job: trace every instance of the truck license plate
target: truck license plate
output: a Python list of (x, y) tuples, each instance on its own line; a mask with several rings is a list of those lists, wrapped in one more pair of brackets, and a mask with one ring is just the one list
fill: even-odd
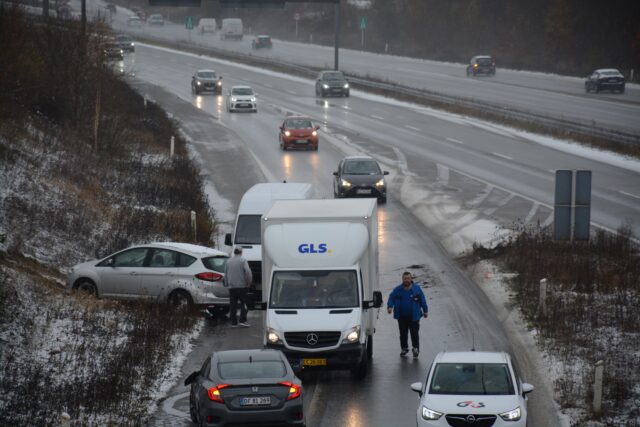
[(269, 396), (265, 397), (242, 397), (240, 400), (240, 405), (243, 406), (251, 406), (266, 405), (270, 405), (271, 401)]
[(371, 194), (371, 189), (359, 189), (355, 192), (357, 192), (357, 194)]
[(326, 366), (327, 362), (326, 358), (317, 358), (315, 359), (302, 359), (302, 365), (305, 366)]

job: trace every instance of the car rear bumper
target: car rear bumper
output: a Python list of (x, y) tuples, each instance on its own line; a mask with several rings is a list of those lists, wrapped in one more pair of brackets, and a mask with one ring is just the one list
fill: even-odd
[(303, 407), (303, 401), (302, 396), (285, 403), (282, 408), (276, 409), (234, 410), (229, 410), (225, 404), (220, 404), (212, 402), (200, 410), (200, 414), (205, 426), (216, 427), (221, 427), (229, 425), (248, 425), (255, 424), (259, 425), (272, 424), (284, 424), (290, 426), (298, 426), (304, 424)]
[(297, 138), (292, 137), (290, 138), (283, 138), (283, 146), (287, 148), (306, 148), (304, 149), (313, 148), (318, 148), (318, 138), (301, 137)]

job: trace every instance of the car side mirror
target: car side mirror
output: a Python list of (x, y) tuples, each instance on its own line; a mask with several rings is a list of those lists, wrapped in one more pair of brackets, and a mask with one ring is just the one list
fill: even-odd
[(228, 246), (232, 246), (232, 237), (231, 233), (226, 233), (225, 238), (225, 245)]
[(284, 130), (284, 126), (280, 126), (280, 130), (283, 131)]
[(220, 75), (219, 80), (222, 80), (224, 78), (221, 76)]
[(374, 291), (373, 294), (373, 302), (374, 308), (379, 308), (381, 307), (383, 302), (382, 293), (379, 291)]
[(522, 392), (523, 396), (526, 396), (526, 394), (530, 393), (534, 390), (534, 386), (528, 383), (523, 383), (522, 386)]
[(195, 76), (192, 76), (192, 80), (195, 80)]
[(319, 130), (320, 128), (319, 124), (318, 126), (317, 124), (315, 127), (316, 130)]
[(195, 371), (186, 378), (184, 382), (184, 385), (187, 386), (195, 382), (200, 374), (200, 372), (199, 371)]
[(333, 174), (334, 176), (338, 176), (340, 174), (336, 171), (334, 171)]
[(387, 171), (383, 171), (383, 175), (389, 175), (389, 172)]
[(410, 386), (413, 391), (418, 393), (421, 398), (422, 396), (422, 390), (423, 386), (422, 382), (414, 382), (416, 383), (412, 383), (411, 386)]

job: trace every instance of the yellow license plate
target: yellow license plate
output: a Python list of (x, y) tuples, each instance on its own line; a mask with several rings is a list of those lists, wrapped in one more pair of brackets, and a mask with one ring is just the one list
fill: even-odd
[(302, 359), (302, 365), (305, 366), (326, 366), (327, 362), (326, 358), (318, 358), (316, 359)]

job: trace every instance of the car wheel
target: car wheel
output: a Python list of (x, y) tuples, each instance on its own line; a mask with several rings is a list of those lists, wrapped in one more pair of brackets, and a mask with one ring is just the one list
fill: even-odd
[(97, 288), (95, 284), (92, 280), (88, 279), (84, 278), (86, 279), (81, 279), (77, 283), (74, 288), (75, 289), (86, 294), (93, 296), (97, 296)]
[(590, 89), (588, 85), (585, 85), (585, 91), (586, 93), (590, 93)]
[(386, 196), (385, 196), (378, 198), (378, 202), (381, 204), (386, 204), (387, 199)]
[(624, 92), (625, 94), (625, 88), (624, 86), (619, 89), (619, 93), (623, 94)]
[(230, 309), (230, 306), (226, 306), (222, 305), (224, 306), (216, 306), (208, 308), (207, 309), (208, 312), (214, 317), (221, 317), (225, 316), (229, 313)]
[(373, 357), (373, 340), (372, 335), (368, 335), (367, 338), (367, 345), (366, 349), (367, 355), (367, 357), (370, 361)]
[(318, 151), (319, 146), (317, 145), (316, 144), (313, 148), (314, 151)]
[(367, 373), (368, 367), (368, 360), (366, 356), (361, 360), (358, 364), (358, 365), (351, 370), (352, 377), (357, 380), (361, 380), (365, 378)]
[(601, 92), (600, 91), (599, 85), (596, 84), (594, 88), (594, 92), (597, 93)]
[(176, 290), (169, 295), (168, 300), (169, 305), (176, 309), (181, 310), (185, 310), (189, 308), (193, 303), (192, 299), (188, 292), (181, 290)]
[(348, 97), (350, 96), (350, 92), (348, 91), (347, 90), (344, 94), (344, 97)]
[(198, 424), (198, 416), (197, 409), (195, 403), (193, 399), (193, 395), (194, 394), (190, 393), (190, 417), (192, 421), (194, 424)]

